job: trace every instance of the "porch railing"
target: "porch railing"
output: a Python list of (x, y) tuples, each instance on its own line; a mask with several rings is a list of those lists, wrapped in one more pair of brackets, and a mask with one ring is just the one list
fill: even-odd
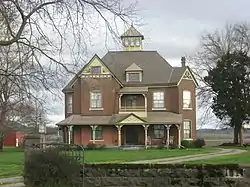
[(145, 110), (145, 106), (121, 106), (120, 111), (125, 111), (123, 112), (130, 111), (144, 111)]

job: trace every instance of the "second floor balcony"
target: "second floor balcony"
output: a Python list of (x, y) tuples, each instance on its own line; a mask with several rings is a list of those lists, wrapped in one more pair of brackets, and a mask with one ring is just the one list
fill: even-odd
[(120, 111), (123, 112), (134, 112), (139, 111), (143, 111), (147, 108), (144, 106), (121, 106)]
[(144, 94), (122, 94), (121, 96), (120, 94), (119, 109), (119, 113), (132, 113), (130, 112), (137, 113), (146, 112), (147, 110), (147, 100)]

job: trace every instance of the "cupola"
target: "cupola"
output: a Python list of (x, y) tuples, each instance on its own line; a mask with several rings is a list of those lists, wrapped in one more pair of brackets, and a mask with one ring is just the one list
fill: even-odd
[(125, 33), (121, 35), (122, 44), (124, 48), (125, 51), (133, 51), (142, 50), (143, 46), (142, 48), (142, 40), (144, 40), (144, 36), (138, 31), (135, 29), (133, 25), (131, 25), (131, 26)]

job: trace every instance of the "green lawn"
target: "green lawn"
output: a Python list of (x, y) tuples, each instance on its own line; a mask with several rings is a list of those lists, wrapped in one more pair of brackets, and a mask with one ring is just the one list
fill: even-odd
[(21, 149), (13, 148), (8, 148), (4, 149), (4, 152), (0, 152), (0, 179), (1, 177), (12, 176), (20, 176), (21, 174), (24, 158), (24, 154), (22, 150)]
[[(208, 153), (212, 153), (218, 150), (212, 149), (197, 149), (181, 150), (175, 149), (177, 150), (157, 149), (150, 149), (146, 150), (106, 150), (98, 151), (100, 150), (92, 151), (85, 151), (85, 163), (115, 162), (117, 163), (121, 162), (125, 162), (141, 160), (146, 160), (172, 157), (190, 155)], [(13, 148), (4, 148), (4, 152), (0, 153), (0, 177), (16, 176), (20, 176), (22, 171), (23, 164), (24, 158), (24, 154), (21, 149)]]
[(186, 163), (191, 164), (250, 164), (250, 148), (246, 148), (230, 147), (222, 147), (225, 148), (234, 148), (247, 150), (247, 152), (245, 153), (233, 155), (226, 156), (222, 156), (214, 158), (202, 160), (192, 161)]

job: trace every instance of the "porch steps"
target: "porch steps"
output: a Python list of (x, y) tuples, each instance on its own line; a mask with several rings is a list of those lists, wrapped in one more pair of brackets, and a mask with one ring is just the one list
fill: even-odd
[(125, 145), (123, 146), (119, 149), (126, 150), (136, 150), (145, 149), (145, 146), (143, 145)]

